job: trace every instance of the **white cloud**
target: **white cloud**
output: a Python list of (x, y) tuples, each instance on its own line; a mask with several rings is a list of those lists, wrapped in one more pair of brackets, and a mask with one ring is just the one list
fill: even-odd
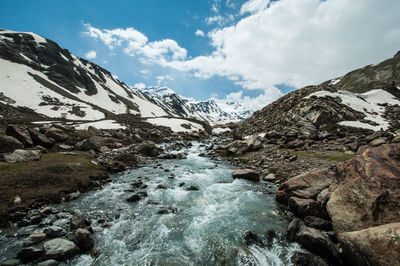
[(224, 22), (224, 18), (220, 15), (215, 15), (217, 16), (207, 17), (205, 20), (208, 25), (215, 24), (215, 23), (219, 25), (222, 25)]
[(162, 76), (158, 76), (156, 77), (157, 81), (157, 85), (159, 86), (162, 85), (164, 81), (169, 81), (167, 80), (171, 81), (174, 80), (174, 77), (170, 75), (160, 75)]
[(151, 74), (151, 71), (148, 69), (142, 69), (144, 70), (140, 70), (140, 73), (146, 76)]
[(202, 30), (198, 29), (197, 31), (196, 29), (195, 35), (198, 36), (202, 37), (206, 35), (205, 34)]
[(146, 88), (146, 85), (143, 83), (137, 83), (133, 85), (133, 88), (138, 89), (142, 89)]
[(278, 88), (274, 87), (269, 87), (271, 88), (266, 89), (265, 88), (263, 93), (255, 97), (243, 96), (243, 92), (242, 90), (228, 94), (225, 98), (224, 101), (241, 103), (240, 104), (247, 109), (255, 111), (260, 109), (272, 102), (283, 95), (283, 94)]
[(268, 8), (241, 19), (236, 25), (212, 31), (208, 34), (215, 49), (211, 55), (196, 57), (192, 59), (180, 62), (169, 62), (168, 65), (180, 70), (193, 71), (196, 77), (208, 78), (215, 75), (224, 76), (236, 81), (236, 83), (248, 89), (270, 88), (276, 84), (283, 83), (297, 87), (319, 83), (328, 79), (336, 77), (354, 69), (370, 63), (378, 62), (393, 55), (398, 50), (400, 31), (400, 25), (398, 15), (400, 8), (400, 0), (386, 0), (378, 2), (374, 0), (339, 0), (333, 1), (307, 0), (281, 0), (277, 2), (272, 2)]
[(97, 55), (96, 51), (92, 50), (91, 50), (87, 52), (85, 56), (87, 59), (94, 59), (98, 56)]
[[(131, 28), (110, 30), (100, 30), (89, 26), (87, 35), (101, 40), (111, 48), (119, 46), (130, 56), (139, 56), (142, 63), (152, 63), (182, 71), (189, 72), (200, 78), (209, 78), (216, 75), (226, 77), (246, 89), (265, 89), (264, 95), (256, 98), (259, 103), (270, 100), (281, 93), (273, 85), (284, 83), (297, 87), (319, 83), (365, 65), (378, 62), (391, 56), (399, 49), (400, 29), (398, 10), (400, 10), (400, 0), (338, 0), (332, 1), (310, 0), (292, 0), (268, 1), (250, 0), (243, 4), (240, 11), (249, 15), (243, 18), (233, 26), (217, 28), (207, 34), (214, 49), (212, 53), (192, 58), (187, 58), (187, 51), (173, 40), (149, 41), (145, 35)], [(218, 15), (206, 19), (208, 23), (220, 26), (229, 18)], [(242, 97), (243, 101), (250, 102), (249, 98)]]
[(90, 24), (85, 24), (87, 31), (83, 33), (90, 37), (100, 40), (111, 49), (118, 47), (122, 47), (124, 52), (131, 56), (141, 55), (141, 61), (146, 64), (153, 63), (163, 64), (166, 61), (186, 59), (187, 53), (186, 49), (179, 46), (175, 40), (167, 39), (157, 41), (149, 42), (147, 36), (131, 27), (124, 29), (119, 28), (111, 30), (105, 29), (102, 30), (91, 26)]
[(242, 15), (248, 12), (249, 13), (255, 13), (260, 11), (265, 10), (270, 2), (270, 0), (250, 0), (246, 2), (241, 6), (240, 12)]

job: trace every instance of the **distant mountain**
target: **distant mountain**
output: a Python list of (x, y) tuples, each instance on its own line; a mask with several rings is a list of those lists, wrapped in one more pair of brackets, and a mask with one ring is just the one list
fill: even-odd
[(198, 101), (194, 99), (181, 96), (171, 89), (167, 87), (150, 87), (139, 89), (145, 94), (161, 101), (166, 105), (167, 105), (176, 112), (185, 117), (190, 115), (213, 124), (231, 122), (236, 122), (250, 117), (253, 112), (247, 109), (238, 103), (230, 102), (213, 98), (202, 101)]
[(329, 80), (319, 85), (306, 87), (290, 93), (263, 108), (262, 110), (255, 112), (253, 116), (242, 124), (239, 131), (245, 134), (251, 134), (259, 132), (268, 132), (274, 130), (282, 134), (308, 136), (315, 136), (323, 131), (333, 134), (344, 132), (362, 132), (366, 130), (378, 131), (382, 129), (400, 133), (400, 53), (376, 65), (370, 65), (353, 71), (341, 77)]

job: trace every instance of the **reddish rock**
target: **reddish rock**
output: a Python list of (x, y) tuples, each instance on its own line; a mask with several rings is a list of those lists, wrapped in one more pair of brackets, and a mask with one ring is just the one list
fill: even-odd
[(235, 179), (237, 178), (244, 179), (254, 181), (259, 181), (260, 179), (260, 175), (256, 170), (248, 169), (238, 169), (233, 172), (233, 176), (231, 176)]
[(384, 266), (400, 265), (400, 245), (399, 241), (400, 237), (400, 223), (392, 223), (374, 227), (358, 231), (341, 233), (339, 233), (338, 238), (349, 261), (354, 265), (386, 265)]
[(324, 189), (331, 185), (334, 173), (328, 169), (319, 169), (310, 171), (291, 178), (281, 185), (278, 191), (276, 199), (279, 202), (283, 204), (287, 204), (290, 197), (294, 196), (298, 198), (312, 199), (316, 199), (318, 194)]
[(303, 218), (306, 216), (314, 216), (322, 218), (326, 218), (327, 216), (325, 211), (323, 210), (318, 202), (312, 199), (304, 199), (295, 197), (291, 197), (289, 200), (288, 205), (289, 209), (297, 216), (301, 218)]
[(356, 231), (370, 227), (399, 221), (400, 213), (400, 207), (399, 203), (400, 193), (400, 144), (386, 144), (374, 148), (365, 146), (361, 151), (359, 155), (347, 162), (342, 166), (343, 170), (342, 178), (329, 188), (332, 192), (329, 200), (327, 204), (327, 210), (332, 220), (334, 228), (336, 232)]

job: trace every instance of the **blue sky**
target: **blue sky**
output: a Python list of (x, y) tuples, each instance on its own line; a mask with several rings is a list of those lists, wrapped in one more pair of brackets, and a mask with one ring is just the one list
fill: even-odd
[(107, 69), (128, 85), (140, 84), (168, 86), (185, 96), (204, 100), (212, 96), (240, 102), (250, 108), (258, 109), (293, 89), (312, 84), (316, 84), (342, 75), (356, 68), (386, 59), (400, 49), (400, 20), (397, 12), (400, 8), (400, 0), (331, 0), (327, 1), (315, 0), (172, 0), (120, 1), (88, 0), (39, 0), (35, 1), (21, 0), (0, 0), (0, 8), (3, 12), (0, 18), (0, 28), (21, 31), (32, 31), (56, 42), (76, 55), (93, 61)]

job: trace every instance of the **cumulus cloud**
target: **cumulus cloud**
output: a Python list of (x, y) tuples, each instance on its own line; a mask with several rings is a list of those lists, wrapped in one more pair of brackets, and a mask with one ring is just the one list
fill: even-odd
[(138, 89), (142, 89), (146, 88), (146, 87), (145, 83), (135, 83), (133, 86), (133, 88)]
[(248, 12), (249, 13), (255, 13), (266, 9), (270, 1), (271, 0), (251, 0), (249, 1), (244, 3), (241, 7), (240, 12), (242, 15)]
[[(265, 93), (257, 98), (257, 102), (269, 101), (282, 93), (273, 85), (284, 84), (300, 87), (311, 84), (317, 84), (326, 80), (343, 75), (347, 72), (367, 64), (378, 62), (393, 55), (399, 48), (400, 25), (399, 20), (400, 0), (338, 0), (332, 1), (310, 0), (283, 0), (277, 1), (263, 0), (249, 0), (242, 5), (238, 15), (245, 15), (234, 26), (222, 27), (228, 18), (217, 14), (206, 19), (207, 24), (219, 26), (207, 34), (213, 50), (210, 54), (189, 58), (185, 48), (180, 47), (176, 41), (168, 39), (157, 41), (149, 41), (145, 35), (132, 28), (107, 30), (101, 30), (87, 25), (87, 35), (102, 41), (111, 48), (120, 47), (130, 56), (139, 56), (141, 62), (147, 64), (152, 63), (191, 73), (197, 77), (206, 79), (215, 76), (224, 76), (246, 89), (263, 89)], [(248, 103), (250, 100), (241, 94), (239, 98)]]
[(88, 51), (85, 55), (85, 57), (88, 59), (94, 59), (98, 56), (97, 55), (96, 51), (92, 50)]
[(202, 30), (198, 29), (197, 31), (196, 29), (195, 35), (198, 36), (202, 37), (206, 35), (205, 34)]
[(255, 111), (260, 109), (272, 102), (283, 95), (283, 94), (278, 88), (274, 87), (271, 87), (267, 89), (264, 89), (264, 92), (256, 97), (251, 97), (242, 95), (244, 94), (243, 90), (242, 90), (228, 94), (223, 101), (234, 102), (236, 102), (240, 104), (247, 109)]
[(110, 30), (108, 29), (99, 29), (94, 27), (89, 24), (85, 24), (87, 31), (83, 33), (90, 37), (100, 40), (111, 49), (118, 47), (122, 47), (124, 53), (131, 56), (137, 55), (141, 56), (141, 60), (144, 64), (155, 63), (164, 64), (162, 62), (185, 59), (187, 55), (186, 49), (180, 47), (176, 41), (171, 39), (166, 39), (158, 41), (149, 42), (147, 37), (142, 33), (131, 27), (124, 29), (119, 28)]
[[(208, 34), (215, 49), (211, 55), (197, 57), (180, 62), (170, 62), (169, 65), (177, 69), (194, 71), (196, 76), (206, 78), (216, 75), (228, 77), (245, 88), (250, 89), (268, 88), (274, 85), (283, 83), (297, 87), (318, 83), (343, 74), (355, 68), (390, 57), (398, 48), (400, 32), (400, 23), (398, 23), (398, 10), (400, 10), (400, 0), (386, 0), (377, 2), (373, 0), (341, 0), (331, 1), (309, 0), (281, 0), (276, 2), (271, 2), (267, 8), (241, 19), (236, 25), (212, 31)], [(246, 10), (255, 10), (250, 8), (255, 1), (248, 1)]]

